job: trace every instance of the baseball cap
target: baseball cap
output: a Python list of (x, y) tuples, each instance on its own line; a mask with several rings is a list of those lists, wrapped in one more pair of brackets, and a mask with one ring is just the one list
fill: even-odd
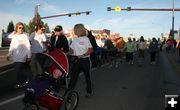
[(57, 25), (54, 30), (55, 31), (62, 31), (63, 29), (61, 25)]

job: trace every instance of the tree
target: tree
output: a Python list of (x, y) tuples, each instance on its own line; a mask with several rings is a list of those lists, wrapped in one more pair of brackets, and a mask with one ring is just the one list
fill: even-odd
[(30, 35), (33, 31), (34, 32), (35, 25), (33, 21), (34, 20), (30, 20), (27, 28), (29, 30), (27, 31)]
[(26, 23), (22, 24), (24, 25), (24, 31), (27, 33), (29, 33), (28, 25)]
[(14, 31), (14, 25), (12, 20), (11, 22), (9, 22), (7, 29), (7, 33), (10, 33)]
[(45, 23), (44, 26), (46, 28), (45, 32), (48, 33), (50, 33), (50, 31), (49, 27), (47, 23)]
[(44, 21), (41, 21), (40, 17), (41, 18), (39, 14), (38, 12), (37, 17), (34, 17), (31, 21), (30, 19), (28, 26), (27, 24), (27, 29), (26, 33), (27, 31), (30, 35), (33, 31), (34, 33), (35, 26), (37, 25), (41, 25), (45, 26), (46, 29), (45, 32), (49, 33), (50, 31), (48, 24), (43, 22)]

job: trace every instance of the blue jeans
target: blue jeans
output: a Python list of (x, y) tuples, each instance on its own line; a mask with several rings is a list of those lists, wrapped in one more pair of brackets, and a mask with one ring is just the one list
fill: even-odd
[(17, 76), (16, 80), (16, 84), (20, 84), (21, 85), (25, 82), (27, 77), (26, 76), (24, 72), (24, 68), (25, 68), (24, 62), (14, 62), (15, 69), (16, 73), (16, 78)]

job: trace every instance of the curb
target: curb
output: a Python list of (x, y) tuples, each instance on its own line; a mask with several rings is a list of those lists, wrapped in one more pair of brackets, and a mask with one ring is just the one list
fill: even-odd
[(9, 47), (0, 47), (0, 50), (5, 50), (9, 49)]
[(0, 73), (9, 69), (13, 68), (14, 67), (13, 64), (8, 64), (10, 65), (7, 65), (0, 67)]

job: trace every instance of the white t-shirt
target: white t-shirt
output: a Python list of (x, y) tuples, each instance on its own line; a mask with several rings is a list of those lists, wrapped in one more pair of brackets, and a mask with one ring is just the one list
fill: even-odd
[(99, 47), (103, 47), (104, 45), (104, 41), (103, 43), (101, 39), (96, 39), (96, 42)]
[(73, 49), (73, 55), (78, 56), (85, 54), (88, 50), (90, 48), (92, 48), (92, 46), (90, 42), (88, 37), (86, 36), (81, 36), (83, 37), (78, 37), (74, 38), (70, 47)]
[(146, 42), (138, 42), (138, 48), (142, 50), (145, 50), (147, 45), (146, 46)]
[(11, 56), (12, 56), (12, 60), (15, 62), (25, 62), (26, 60), (26, 58), (31, 58), (31, 55), (30, 44), (28, 36), (25, 34), (19, 34), (21, 35), (14, 34), (13, 36), (12, 34), (12, 39), (11, 41), (8, 55)]
[(46, 42), (46, 38), (45, 34), (41, 34), (33, 33), (30, 35), (29, 41), (30, 39), (31, 45), (31, 49), (32, 53), (43, 53), (41, 52), (45, 51), (44, 41), (45, 42)]

